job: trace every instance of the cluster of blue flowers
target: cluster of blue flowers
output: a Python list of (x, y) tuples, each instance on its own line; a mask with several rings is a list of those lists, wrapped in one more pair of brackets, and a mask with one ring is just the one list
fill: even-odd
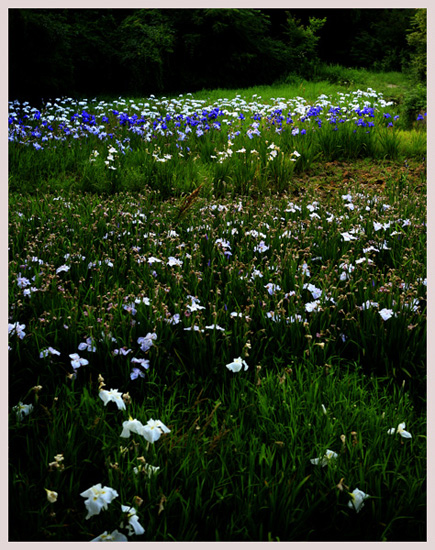
[[(369, 130), (375, 126), (375, 117), (378, 112), (381, 116), (381, 123), (385, 121), (389, 127), (399, 118), (384, 110), (393, 104), (383, 100), (381, 95), (369, 88), (366, 92), (357, 91), (350, 94), (339, 93), (335, 105), (324, 95), (320, 96), (314, 105), (307, 105), (305, 99), (298, 97), (290, 100), (272, 98), (271, 103), (260, 103), (258, 99), (248, 103), (238, 96), (233, 100), (222, 99), (218, 105), (207, 105), (204, 100), (193, 100), (189, 94), (176, 100), (156, 99), (153, 95), (138, 106), (132, 101), (121, 100), (110, 103), (95, 100), (75, 102), (72, 98), (56, 99), (55, 103), (47, 102), (42, 110), (30, 106), (28, 102), (22, 103), (15, 101), (9, 103), (9, 142), (30, 145), (39, 150), (44, 148), (47, 143), (97, 136), (101, 141), (114, 140), (124, 154), (125, 132), (136, 135), (146, 142), (150, 142), (159, 136), (174, 137), (178, 141), (186, 141), (192, 134), (199, 138), (209, 132), (226, 132), (229, 140), (242, 133), (251, 138), (261, 135), (263, 128), (279, 134), (289, 129), (293, 136), (306, 133), (327, 123), (334, 126), (334, 130), (338, 130), (338, 124), (351, 123)], [(426, 114), (418, 116), (417, 120), (422, 120)], [(124, 137), (121, 144), (120, 133)]]

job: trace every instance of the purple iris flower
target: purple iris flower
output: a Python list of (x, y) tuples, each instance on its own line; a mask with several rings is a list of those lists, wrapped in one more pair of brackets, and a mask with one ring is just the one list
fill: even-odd
[(144, 378), (145, 376), (145, 375), (139, 368), (135, 367), (134, 366), (130, 374), (131, 381), (132, 380), (134, 380), (140, 377)]

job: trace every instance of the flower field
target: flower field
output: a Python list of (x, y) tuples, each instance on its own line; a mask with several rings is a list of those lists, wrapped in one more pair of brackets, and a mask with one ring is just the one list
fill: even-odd
[[(372, 89), (307, 101), (303, 98), (234, 98), (212, 103), (192, 97), (112, 101), (59, 99), (38, 108), (16, 102), (9, 104), (10, 177), (9, 186), (9, 538), (13, 541), (425, 541), (426, 528), (426, 179), (410, 167), (426, 155), (425, 113), (411, 129), (403, 127), (396, 107)], [(377, 185), (369, 185), (362, 177), (333, 186), (309, 176), (319, 163), (393, 161), (401, 168)]]
[(209, 194), (225, 196), (228, 192), (259, 195), (287, 190), (294, 172), (304, 171), (319, 159), (326, 161), (365, 158), (395, 159), (424, 156), (426, 151), (425, 122), (426, 113), (421, 113), (413, 130), (405, 128), (393, 102), (384, 100), (382, 94), (370, 89), (366, 91), (340, 92), (330, 97), (322, 94), (310, 102), (299, 96), (295, 98), (271, 97), (264, 100), (254, 93), (249, 101), (239, 94), (212, 102), (189, 95), (171, 99), (151, 97), (140, 101), (121, 99), (110, 102), (94, 100), (75, 101), (69, 97), (46, 103), (39, 109), (24, 103), (9, 102), (10, 189), (24, 191), (47, 186), (58, 187), (60, 182), (75, 190), (96, 192), (141, 191), (146, 185), (165, 198), (191, 192), (202, 183)]

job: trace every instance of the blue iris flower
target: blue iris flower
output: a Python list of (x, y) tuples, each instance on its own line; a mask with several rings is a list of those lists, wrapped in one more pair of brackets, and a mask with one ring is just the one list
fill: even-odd
[[(318, 116), (322, 110), (323, 109), (322, 106), (313, 106), (311, 107), (310, 107), (306, 115), (307, 116), (309, 117)], [(302, 122), (302, 119), (301, 120)]]

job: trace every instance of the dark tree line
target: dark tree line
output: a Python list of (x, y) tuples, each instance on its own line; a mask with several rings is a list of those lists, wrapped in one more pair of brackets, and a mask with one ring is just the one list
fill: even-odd
[(310, 79), (321, 64), (337, 64), (349, 67), (362, 67), (374, 70), (401, 70), (411, 67), (417, 55), (421, 57), (419, 78), (424, 79), (426, 27), (425, 10), (405, 9), (202, 9), (9, 9), (9, 99), (36, 99), (61, 96), (183, 93), (204, 88), (227, 87), (242, 87), (261, 84), (270, 84), (291, 75)]

